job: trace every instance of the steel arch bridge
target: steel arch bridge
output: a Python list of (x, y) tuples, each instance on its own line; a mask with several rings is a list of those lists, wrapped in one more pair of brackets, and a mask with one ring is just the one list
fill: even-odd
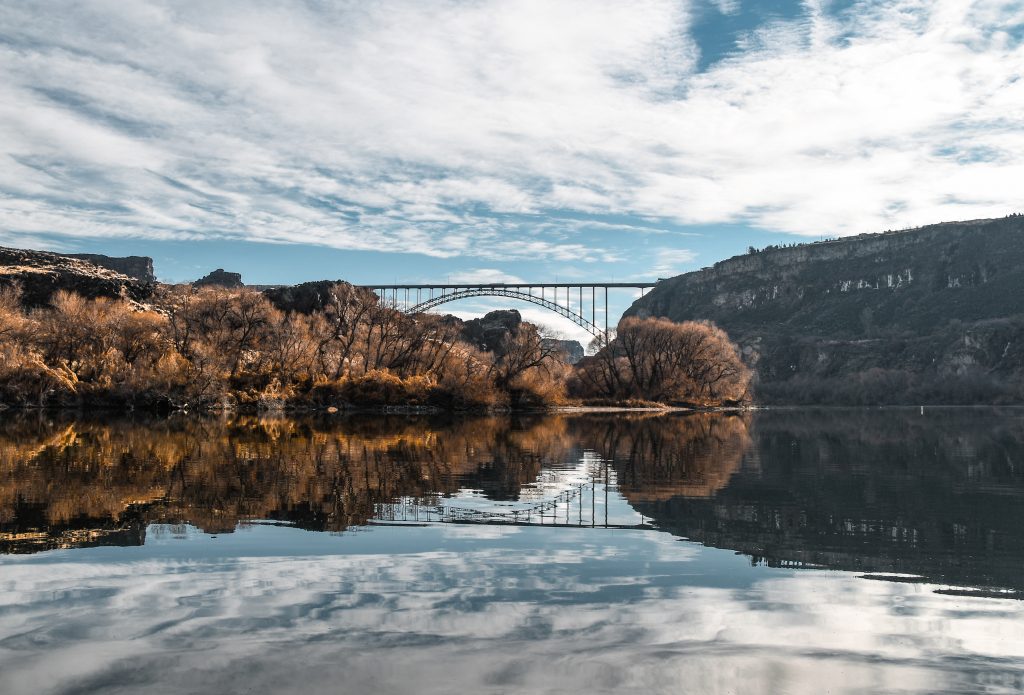
[(490, 296), (510, 298), (538, 305), (567, 318), (594, 336), (607, 335), (609, 328), (608, 295), (609, 289), (639, 289), (642, 295), (648, 289), (653, 287), (658, 283), (650, 282), (618, 283), (609, 282), (589, 283), (542, 283), (520, 284), (501, 283), (479, 284), (418, 284), (364, 285), (360, 287), (372, 290), (381, 300), (409, 314), (426, 312), (447, 303), (469, 298)]

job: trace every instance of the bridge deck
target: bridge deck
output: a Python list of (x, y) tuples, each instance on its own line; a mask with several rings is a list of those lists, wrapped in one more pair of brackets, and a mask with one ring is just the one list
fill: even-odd
[(443, 283), (421, 284), (369, 284), (357, 285), (357, 287), (368, 289), (393, 290), (400, 289), (458, 289), (481, 288), (507, 289), (526, 288), (633, 288), (649, 288), (657, 286), (658, 282), (599, 282), (577, 283), (536, 283), (525, 282), (521, 283)]

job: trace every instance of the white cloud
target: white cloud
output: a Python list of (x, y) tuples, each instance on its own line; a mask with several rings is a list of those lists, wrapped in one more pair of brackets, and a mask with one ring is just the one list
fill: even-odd
[(711, 4), (715, 6), (721, 14), (731, 15), (736, 14), (740, 9), (740, 0), (710, 0)]
[(526, 284), (524, 280), (519, 277), (494, 268), (481, 268), (470, 270), (457, 272), (450, 275), (448, 279), (451, 283), (482, 284), (489, 283)]
[[(999, 215), (1021, 207), (1024, 158), (1024, 49), (1019, 38), (1024, 9), (1012, 0), (860, 3), (839, 18), (826, 12), (830, 3), (808, 2), (806, 17), (764, 25), (740, 41), (747, 50), (698, 74), (687, 3), (667, 0), (626, 3), (592, 0), (350, 4), (154, 2), (0, 4), (0, 70), (0, 230), (11, 239), (47, 234), (168, 238), (223, 237), (490, 259), (616, 262), (621, 252), (593, 242), (579, 225), (546, 226), (552, 213), (603, 215), (685, 224), (735, 221), (800, 234), (849, 234), (951, 219)], [(722, 12), (741, 12), (744, 4), (721, 0)]]
[(677, 249), (663, 248), (658, 251), (656, 258), (656, 264), (652, 271), (657, 277), (671, 277), (679, 274), (684, 271), (684, 266), (693, 262), (697, 256), (695, 252), (687, 249)]

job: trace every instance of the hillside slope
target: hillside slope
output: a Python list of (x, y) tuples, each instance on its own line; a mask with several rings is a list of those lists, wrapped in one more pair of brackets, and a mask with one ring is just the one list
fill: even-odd
[[(22, 290), (22, 299), (27, 306), (43, 306), (49, 303), (54, 293), (60, 290), (71, 291), (88, 298), (104, 297), (143, 301), (151, 295), (154, 284), (141, 281), (84, 259), (47, 252), (0, 247), (0, 288), (17, 285)], [(118, 259), (100, 257), (109, 261)]]
[(937, 224), (925, 227), (759, 251), (726, 260), (704, 269), (665, 280), (626, 311), (627, 316), (664, 316), (674, 320), (709, 319), (725, 328), (757, 366), (761, 399), (768, 402), (886, 403), (1024, 401), (1024, 215), (1000, 219)]

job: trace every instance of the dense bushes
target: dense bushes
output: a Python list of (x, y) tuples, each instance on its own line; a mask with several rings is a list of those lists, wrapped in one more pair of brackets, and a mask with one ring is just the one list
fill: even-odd
[(548, 405), (564, 399), (564, 368), (559, 355), (545, 346), (534, 326), (524, 323), (509, 334), (505, 351), (485, 353), (459, 340), (459, 323), (428, 315), (411, 317), (379, 303), (373, 294), (340, 282), (329, 287), (322, 307), (308, 313), (281, 310), (256, 291), (164, 286), (148, 308), (110, 299), (87, 300), (71, 293), (59, 292), (47, 308), (24, 311), (16, 291), (6, 290), (0, 297), (0, 404), (63, 406), (90, 404), (130, 407), (203, 407), (238, 404), (267, 408), (309, 403), (317, 405), (436, 405), (468, 408), (513, 405)]
[(67, 292), (56, 293), (49, 307), (25, 311), (14, 289), (0, 293), (0, 404), (28, 406), (100, 405), (133, 408), (242, 407), (273, 409), (294, 406), (434, 406), (446, 408), (542, 407), (565, 402), (568, 386), (575, 396), (605, 402), (652, 401), (710, 406), (745, 399), (750, 376), (725, 333), (708, 323), (675, 324), (663, 319), (627, 319), (620, 324), (618, 338), (574, 369), (565, 363), (556, 341), (545, 340), (531, 323), (515, 322), (484, 351), (463, 341), (459, 320), (431, 315), (409, 316), (380, 303), (374, 294), (342, 282), (318, 287), (316, 301), (296, 311), (253, 290), (162, 286), (148, 307), (110, 299), (89, 300)]
[(599, 350), (597, 354), (580, 362), (573, 379), (571, 391), (580, 397), (627, 399), (696, 405), (717, 405), (746, 400), (752, 373), (743, 363), (736, 348), (722, 330), (710, 323), (696, 322), (675, 323), (666, 319), (646, 319), (628, 318), (620, 322), (616, 338)]

